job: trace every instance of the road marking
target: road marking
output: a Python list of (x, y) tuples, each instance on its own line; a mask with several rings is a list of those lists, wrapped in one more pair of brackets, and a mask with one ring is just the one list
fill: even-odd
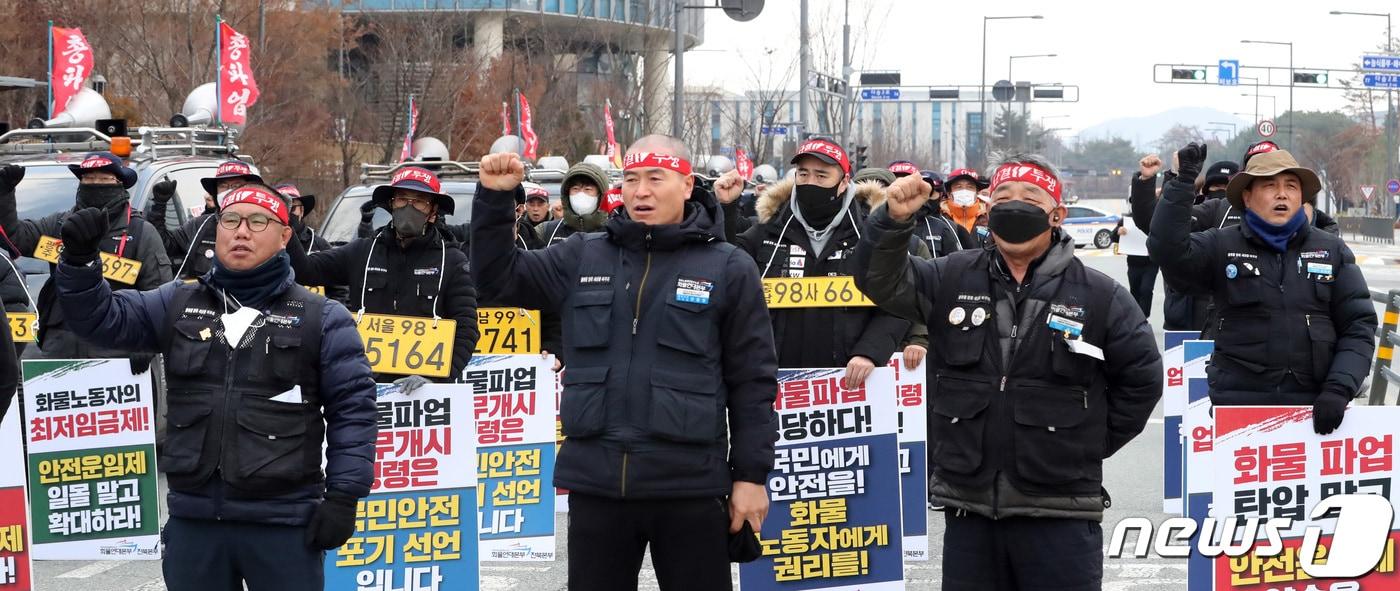
[(57, 578), (62, 578), (85, 579), (100, 574), (118, 567), (125, 563), (125, 561), (99, 561), (67, 572), (56, 577)]

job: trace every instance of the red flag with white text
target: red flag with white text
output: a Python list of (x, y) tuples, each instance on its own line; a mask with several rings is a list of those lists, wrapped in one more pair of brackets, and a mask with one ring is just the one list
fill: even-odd
[(257, 102), (260, 93), (251, 67), (251, 49), (248, 37), (237, 31), (226, 22), (219, 21), (219, 40), (220, 46), (219, 67), (220, 121), (228, 124), (241, 125), (246, 123), (247, 110)]
[(741, 177), (746, 180), (751, 180), (753, 173), (753, 163), (742, 148), (736, 148), (736, 168)]
[(409, 109), (407, 127), (406, 133), (401, 150), (400, 162), (406, 162), (412, 159), (412, 143), (415, 134), (419, 116), (418, 108), (413, 95), (409, 95)]
[(53, 27), (51, 31), (52, 39), (52, 48), (50, 81), (53, 102), (49, 118), (55, 118), (65, 111), (69, 102), (82, 88), (84, 83), (91, 74), (94, 66), (93, 51), (80, 29)]
[(537, 156), (538, 139), (533, 129), (531, 109), (527, 100), (523, 94), (518, 94), (520, 110), (520, 118), (521, 136), (525, 144), (523, 156), (528, 160), (535, 160)]

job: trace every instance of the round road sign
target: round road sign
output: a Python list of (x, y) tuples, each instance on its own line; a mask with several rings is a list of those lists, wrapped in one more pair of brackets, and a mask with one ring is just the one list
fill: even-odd
[(1257, 126), (1257, 131), (1259, 135), (1266, 138), (1271, 137), (1276, 133), (1277, 129), (1275, 123), (1270, 120), (1261, 120)]
[(1387, 191), (1393, 194), (1400, 194), (1400, 179), (1390, 179), (1386, 185)]

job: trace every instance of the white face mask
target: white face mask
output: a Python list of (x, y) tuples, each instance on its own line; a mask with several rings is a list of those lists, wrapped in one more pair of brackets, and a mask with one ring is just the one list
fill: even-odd
[(589, 194), (583, 191), (574, 191), (569, 194), (570, 206), (577, 215), (584, 216), (588, 215), (596, 211), (598, 206), (599, 200), (598, 196)]
[(967, 207), (973, 205), (976, 200), (976, 194), (973, 190), (962, 189), (951, 192), (954, 204), (961, 207)]

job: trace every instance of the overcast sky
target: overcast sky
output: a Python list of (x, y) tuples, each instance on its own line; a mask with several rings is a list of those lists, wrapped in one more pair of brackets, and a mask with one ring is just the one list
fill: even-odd
[[(1143, 3), (1156, 9), (1134, 9), (1126, 2), (1000, 0), (996, 2), (957, 2), (913, 0), (851, 0), (851, 14), (855, 69), (899, 70), (906, 85), (979, 84), (983, 16), (1044, 15), (1044, 20), (991, 21), (988, 27), (987, 84), (1006, 77), (1007, 56), (1056, 53), (1059, 57), (1016, 60), (1014, 79), (1039, 83), (1058, 82), (1081, 87), (1079, 103), (1035, 105), (1035, 117), (1066, 115), (1046, 125), (1079, 130), (1112, 118), (1152, 114), (1181, 106), (1210, 106), (1228, 112), (1253, 112), (1254, 98), (1240, 96), (1247, 88), (1153, 83), (1154, 63), (1214, 64), (1221, 59), (1236, 59), (1244, 66), (1288, 66), (1288, 47), (1240, 44), (1242, 39), (1294, 42), (1294, 68), (1351, 68), (1362, 53), (1373, 52), (1385, 39), (1386, 18), (1328, 15), (1330, 10), (1391, 13), (1400, 20), (1400, 2), (1375, 0), (1239, 2), (1228, 0)], [(743, 92), (753, 85), (752, 67), (736, 68), (736, 60), (766, 61), (771, 71), (795, 62), (798, 49), (799, 0), (767, 0), (764, 12), (752, 22), (733, 22), (719, 10), (707, 10), (705, 43), (686, 55), (687, 85), (717, 85)], [(842, 0), (810, 0), (812, 36), (824, 28), (837, 56), (840, 44)], [(1298, 110), (1337, 109), (1344, 105), (1341, 91), (1297, 87), (1293, 101)], [(1276, 94), (1278, 112), (1287, 110), (1288, 88), (1264, 88), (1260, 94)], [(840, 76), (839, 66), (830, 73)]]

